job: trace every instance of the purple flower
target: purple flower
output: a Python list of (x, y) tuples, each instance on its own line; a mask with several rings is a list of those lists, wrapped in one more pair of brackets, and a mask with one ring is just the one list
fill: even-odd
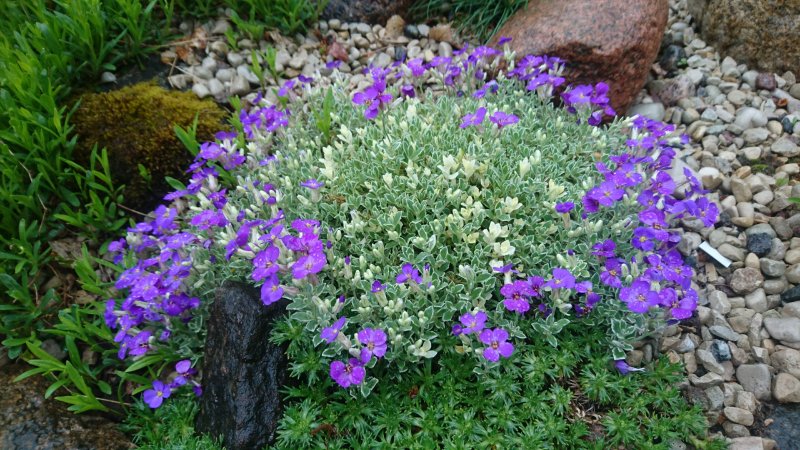
[(607, 207), (611, 207), (614, 203), (622, 198), (624, 191), (618, 188), (614, 182), (606, 181), (598, 186), (590, 190), (589, 195), (597, 201), (601, 205)]
[(501, 111), (497, 111), (490, 116), (490, 121), (496, 124), (500, 128), (514, 124), (519, 123), (519, 118), (513, 114), (508, 114)]
[(556, 212), (563, 214), (570, 212), (574, 208), (575, 204), (573, 202), (567, 201), (569, 202), (565, 202), (556, 204), (555, 208)]
[(153, 389), (149, 389), (144, 392), (143, 397), (144, 401), (150, 408), (155, 409), (161, 405), (164, 399), (170, 397), (171, 391), (169, 387), (160, 381), (156, 380), (152, 383)]
[(545, 283), (544, 286), (553, 289), (572, 289), (575, 285), (575, 279), (573, 275), (567, 269), (559, 268), (554, 268), (552, 272), (552, 278)]
[(634, 247), (640, 250), (647, 252), (652, 251), (655, 247), (654, 239), (656, 234), (652, 228), (644, 227), (637, 227), (634, 232), (631, 242)]
[(697, 209), (697, 214), (694, 215), (702, 221), (705, 227), (713, 227), (717, 220), (719, 211), (715, 203), (711, 202), (705, 197), (701, 197), (696, 201)]
[(672, 318), (679, 320), (682, 320), (690, 318), (697, 307), (697, 298), (693, 295), (686, 295), (682, 298), (679, 299), (678, 295), (674, 289), (666, 288), (659, 291), (661, 305), (666, 308)]
[(615, 366), (618, 371), (623, 375), (627, 375), (632, 372), (639, 372), (645, 370), (642, 368), (635, 368), (627, 364), (627, 363), (624, 359), (615, 360)]
[(373, 120), (378, 114), (382, 105), (390, 103), (392, 98), (391, 95), (384, 93), (385, 87), (385, 82), (377, 82), (362, 92), (355, 93), (352, 100), (354, 104), (362, 105), (366, 105), (367, 107), (364, 112), (364, 117), (369, 120)]
[(632, 187), (637, 185), (642, 182), (643, 178), (641, 174), (636, 171), (634, 165), (630, 163), (626, 163), (621, 166), (611, 174), (612, 181), (621, 186)]
[(616, 245), (614, 241), (610, 239), (605, 240), (605, 241), (594, 244), (592, 248), (593, 250), (592, 252), (593, 256), (610, 258), (615, 256)]
[(346, 322), (346, 318), (342, 315), (331, 327), (326, 327), (322, 330), (321, 335), (322, 339), (326, 341), (329, 344), (335, 341), (339, 333), (344, 327)]
[(416, 95), (414, 86), (409, 84), (406, 84), (400, 87), (400, 94), (405, 97), (414, 98)]
[(500, 356), (506, 358), (510, 357), (514, 349), (513, 345), (507, 341), (509, 336), (507, 331), (501, 328), (497, 328), (493, 329), (486, 329), (481, 332), (479, 336), (480, 341), (488, 346), (484, 350), (483, 355), (486, 359), (493, 362), (497, 362)]
[(596, 213), (599, 209), (599, 204), (597, 200), (593, 198), (591, 194), (596, 188), (594, 188), (588, 192), (581, 199), (584, 210), (586, 214)]
[(411, 72), (414, 77), (418, 77), (424, 74), (425, 70), (422, 58), (416, 58), (407, 62), (406, 65), (411, 71)]
[(530, 290), (532, 297), (541, 297), (541, 288), (544, 286), (545, 282), (543, 278), (539, 276), (530, 276), (527, 280)]
[(220, 157), (225, 153), (224, 149), (216, 142), (204, 142), (201, 146), (197, 157), (200, 158), (211, 161), (217, 160)]
[(513, 283), (504, 285), (500, 291), (504, 298), (503, 304), (508, 310), (523, 314), (530, 309), (530, 305), (526, 298), (533, 296), (534, 293), (530, 287), (530, 285), (527, 281), (519, 280)]
[(396, 280), (396, 284), (403, 284), (409, 280), (413, 281), (417, 284), (422, 284), (423, 280), (418, 270), (413, 267), (411, 263), (405, 263), (401, 268), (401, 273), (397, 275)]
[(378, 358), (383, 357), (387, 349), (386, 340), (387, 342), (387, 337), (384, 331), (380, 329), (365, 328), (357, 333), (358, 340), (364, 347), (362, 348), (360, 358), (362, 363), (366, 364), (371, 359), (373, 355)]
[(508, 263), (508, 264), (501, 266), (492, 266), (492, 270), (495, 272), (506, 274), (504, 273), (515, 273), (518, 271), (513, 270), (513, 263)]
[(172, 386), (177, 387), (187, 384), (189, 378), (196, 373), (196, 370), (191, 368), (191, 361), (187, 359), (179, 361), (176, 365), (175, 369), (178, 375), (173, 381)]
[(620, 288), (620, 299), (625, 303), (632, 312), (639, 314), (646, 313), (652, 307), (657, 306), (659, 302), (659, 298), (658, 294), (650, 289), (650, 283), (640, 278), (633, 282), (631, 286)]
[(280, 251), (276, 246), (272, 245), (258, 253), (252, 261), (254, 269), (251, 275), (254, 280), (258, 281), (277, 273), (279, 269), (277, 262), (280, 255)]
[(621, 259), (611, 257), (606, 260), (604, 264), (605, 269), (600, 276), (600, 281), (605, 285), (616, 288), (619, 288), (623, 285), (619, 276), (621, 269)]
[(323, 269), (327, 262), (325, 253), (318, 251), (319, 252), (314, 252), (300, 258), (291, 266), (293, 279), (301, 279), (313, 274), (319, 273)]
[(463, 326), (461, 330), (462, 334), (479, 333), (484, 329), (487, 318), (487, 314), (483, 311), (479, 311), (474, 314), (466, 313), (460, 316), (460, 321)]
[(566, 92), (562, 94), (562, 98), (566, 104), (573, 105), (586, 104), (590, 102), (593, 93), (593, 89), (591, 85), (579, 85)]
[(278, 90), (277, 95), (280, 97), (285, 97), (288, 93), (290, 90), (294, 88), (296, 84), (296, 80), (288, 80), (283, 83), (282, 87)]
[(334, 60), (326, 63), (326, 68), (330, 69), (332, 70), (337, 68), (341, 65), (341, 61), (337, 60)]
[(505, 36), (501, 36), (498, 41), (498, 45), (500, 46), (504, 45), (504, 44), (512, 41), (512, 38), (510, 37)]
[(384, 291), (385, 288), (381, 281), (376, 279), (372, 284), (371, 289), (371, 293), (376, 293)]
[(357, 385), (363, 382), (366, 373), (364, 367), (358, 359), (354, 358), (350, 358), (347, 363), (340, 361), (333, 361), (330, 365), (330, 375), (341, 387), (346, 388), (352, 385)]
[(310, 179), (300, 183), (300, 185), (307, 188), (312, 190), (316, 190), (324, 186), (324, 182), (317, 181), (316, 179)]
[(284, 291), (279, 281), (277, 274), (273, 274), (265, 279), (265, 281), (261, 288), (261, 300), (267, 306), (280, 300), (283, 296)]
[(140, 356), (145, 354), (150, 348), (149, 340), (152, 334), (149, 330), (143, 330), (138, 333), (129, 343), (129, 356)]
[(655, 191), (662, 195), (671, 195), (675, 189), (676, 186), (675, 183), (671, 177), (667, 172), (662, 171), (657, 173), (655, 180), (653, 180), (650, 189)]
[(466, 128), (470, 126), (476, 126), (481, 124), (484, 120), (487, 111), (485, 107), (479, 107), (474, 114), (468, 114), (462, 117), (462, 122), (459, 128)]

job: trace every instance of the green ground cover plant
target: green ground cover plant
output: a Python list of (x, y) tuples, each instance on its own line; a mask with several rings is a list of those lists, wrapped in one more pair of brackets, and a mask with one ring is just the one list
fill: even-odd
[[(109, 151), (79, 140), (71, 120), (80, 104), (71, 100), (74, 90), (91, 90), (101, 72), (136, 63), (174, 37), (176, 20), (197, 11), (177, 0), (9, 0), (0, 11), (0, 27), (8, 32), (0, 34), (0, 206), (5, 213), (0, 221), (0, 281), (4, 294), (0, 302), (0, 337), (5, 352), (12, 358), (23, 357), (36, 367), (25, 376), (44, 375), (55, 383), (48, 393), (69, 402), (77, 412), (96, 409), (120, 412), (125, 405), (125, 382), (137, 374), (119, 371), (118, 359), (104, 357), (109, 349), (107, 331), (102, 328), (102, 303), (92, 302), (73, 305), (74, 297), (47, 284), (55, 273), (74, 270), (80, 287), (90, 295), (105, 297), (117, 267), (96, 254), (104, 252), (109, 237), (119, 233), (129, 221), (123, 202), (122, 183), (112, 177)], [(67, 350), (90, 351), (99, 356), (89, 365), (72, 359), (62, 363), (36, 351), (45, 338), (55, 338)], [(83, 243), (75, 258), (58, 258), (50, 243), (67, 238)], [(299, 31), (308, 11), (296, 6), (304, 2), (287, 2), (287, 19)], [(267, 20), (270, 27), (281, 22), (276, 9), (268, 15), (252, 21)], [(205, 18), (216, 17), (220, 3), (216, 3)], [(139, 173), (157, 183), (163, 182), (145, 170)], [(194, 138), (186, 129), (181, 138), (185, 141)]]
[[(288, 297), (290, 313), (271, 338), (287, 347), (294, 385), (286, 388), (290, 406), (280, 424), (279, 447), (318, 446), (348, 447), (370, 441), (380, 446), (483, 445), (513, 446), (523, 439), (539, 439), (543, 447), (637, 445), (666, 449), (675, 438), (706, 446), (701, 410), (688, 407), (672, 384), (677, 380), (677, 368), (658, 361), (643, 376), (623, 359), (636, 340), (691, 316), (698, 298), (690, 285), (692, 270), (677, 251), (676, 219), (699, 220), (712, 227), (718, 213), (690, 173), (679, 185), (668, 172), (676, 150), (685, 141), (668, 126), (639, 117), (599, 127), (605, 115), (612, 115), (605, 85), (568, 87), (559, 99), (565, 109), (553, 107), (553, 91), (564, 83), (559, 58), (528, 56), (515, 63), (508, 54), (508, 69), (491, 81), (484, 74), (496, 71), (503, 52), (480, 46), (453, 59), (440, 57), (425, 65), (420, 59), (369, 72), (374, 84), (351, 97), (338, 86), (310, 88), (307, 80), (289, 80), (280, 90), (281, 106), (262, 103), (240, 113), (233, 132), (219, 132), (215, 141), (199, 144), (190, 182), (167, 197), (180, 200), (180, 210), (163, 205), (109, 247), (122, 268), (104, 316), (120, 348), (117, 356), (154, 377), (134, 390), (152, 410), (202, 387), (197, 368), (202, 354), (207, 300), (224, 279), (250, 280), (261, 287), (261, 300), (267, 305)], [(439, 81), (446, 95), (432, 95), (420, 77), (427, 72)], [(398, 77), (397, 90), (387, 88), (387, 77)]]

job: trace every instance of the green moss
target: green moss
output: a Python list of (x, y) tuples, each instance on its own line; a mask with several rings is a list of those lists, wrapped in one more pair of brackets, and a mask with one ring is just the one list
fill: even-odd
[[(152, 83), (141, 83), (106, 93), (83, 95), (79, 108), (71, 119), (78, 137), (78, 143), (74, 154), (77, 161), (87, 164), (93, 145), (108, 149), (110, 167), (115, 183), (125, 185), (125, 205), (136, 210), (147, 212), (160, 202), (164, 194), (172, 190), (164, 180), (167, 176), (179, 179), (184, 178), (184, 171), (193, 158), (174, 133), (174, 125), (191, 126), (196, 114), (198, 118), (197, 137), (199, 141), (210, 140), (216, 132), (222, 129), (227, 112), (211, 100), (198, 100), (193, 94), (166, 90)], [(144, 177), (139, 169), (139, 163), (146, 169), (148, 176)]]

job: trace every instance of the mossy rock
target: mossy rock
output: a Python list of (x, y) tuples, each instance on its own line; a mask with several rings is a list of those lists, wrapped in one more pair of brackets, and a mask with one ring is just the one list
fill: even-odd
[[(87, 166), (93, 145), (107, 149), (112, 177), (117, 185), (125, 185), (124, 196), (125, 206), (147, 213), (161, 202), (163, 197), (171, 189), (164, 177), (185, 178), (185, 171), (192, 158), (190, 153), (175, 135), (174, 126), (189, 127), (198, 116), (197, 141), (211, 140), (215, 133), (223, 129), (223, 121), (228, 113), (213, 101), (198, 99), (191, 93), (166, 90), (153, 83), (139, 83), (112, 92), (83, 95), (79, 108), (70, 120), (79, 139), (74, 154), (75, 160)], [(143, 177), (139, 168), (139, 163), (148, 170), (149, 180)]]

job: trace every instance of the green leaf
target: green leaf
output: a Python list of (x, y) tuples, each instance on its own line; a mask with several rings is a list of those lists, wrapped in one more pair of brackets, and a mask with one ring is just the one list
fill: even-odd
[(128, 373), (137, 371), (143, 368), (149, 367), (157, 364), (163, 360), (163, 356), (159, 355), (147, 355), (132, 363), (132, 364), (124, 371)]
[(177, 191), (184, 190), (186, 189), (186, 186), (180, 181), (174, 178), (168, 176), (164, 176), (166, 177), (164, 178), (168, 185)]

